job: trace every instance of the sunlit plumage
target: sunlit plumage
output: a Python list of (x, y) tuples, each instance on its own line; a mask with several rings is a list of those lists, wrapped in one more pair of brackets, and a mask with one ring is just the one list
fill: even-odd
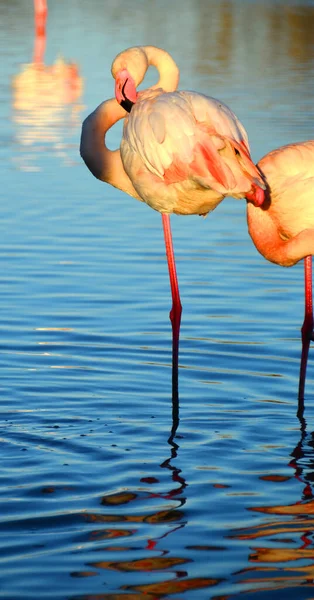
[(225, 196), (242, 198), (259, 184), (262, 188), (263, 183), (255, 167), (249, 157), (249, 147), (246, 132), (239, 121), (227, 106), (216, 100), (194, 92), (172, 92), (164, 93), (162, 89), (139, 92), (136, 102), (129, 115), (125, 118), (124, 131), (120, 149), (123, 166), (140, 197), (153, 208), (163, 213), (192, 214), (205, 214), (213, 210)]

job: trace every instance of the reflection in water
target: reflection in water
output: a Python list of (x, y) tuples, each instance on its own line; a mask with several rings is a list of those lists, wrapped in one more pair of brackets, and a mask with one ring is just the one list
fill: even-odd
[[(145, 545), (142, 549), (143, 557), (129, 560), (106, 560), (106, 557), (89, 563), (87, 570), (80, 573), (72, 573), (72, 576), (89, 576), (96, 573), (100, 569), (114, 570), (123, 573), (140, 573), (143, 580), (145, 573), (159, 572), (157, 579), (152, 583), (151, 574), (147, 583), (137, 584), (124, 584), (120, 586), (121, 594), (113, 594), (110, 598), (125, 598), (124, 591), (133, 591), (132, 598), (145, 599), (156, 599), (161, 597), (214, 586), (219, 583), (219, 579), (212, 577), (189, 577), (188, 566), (192, 559), (185, 556), (168, 556), (169, 552), (163, 545), (162, 541), (185, 527), (187, 521), (183, 508), (186, 502), (184, 491), (187, 485), (180, 469), (172, 463), (178, 456), (179, 445), (174, 441), (179, 423), (179, 407), (178, 397), (175, 393), (172, 400), (174, 416), (171, 433), (168, 442), (171, 447), (170, 456), (160, 464), (160, 468), (170, 470), (170, 482), (167, 490), (156, 492), (136, 492), (124, 491), (104, 496), (101, 501), (101, 507), (111, 508), (111, 512), (89, 513), (83, 515), (87, 521), (107, 526), (93, 531), (90, 536), (91, 541), (139, 536), (141, 525), (144, 531), (149, 524), (149, 533), (157, 529), (158, 535), (147, 537)], [(136, 547), (116, 546), (110, 545), (98, 548), (99, 553), (136, 551)], [(146, 477), (141, 479), (141, 483), (160, 484), (159, 480), (154, 477)], [(80, 596), (81, 600), (92, 597), (88, 596)], [(153, 552), (152, 556), (147, 556), (147, 552)], [(114, 508), (120, 509), (119, 512), (113, 512)], [(114, 527), (107, 528), (110, 522)], [(155, 509), (156, 505), (165, 507)], [(123, 528), (116, 526), (123, 523)], [(165, 575), (160, 578), (160, 571)], [(89, 571), (90, 567), (96, 571)], [(120, 508), (123, 507), (123, 515)]]
[(54, 64), (50, 66), (44, 65), (44, 59), (46, 44), (46, 26), (47, 8), (45, 0), (34, 0), (35, 10), (35, 28), (33, 62), (25, 65), (20, 73), (13, 78), (13, 120), (17, 127), (16, 137), (22, 152), (15, 158), (18, 167), (22, 170), (39, 170), (38, 157), (43, 150), (49, 147), (58, 155), (67, 166), (72, 165), (67, 152), (68, 144), (65, 139), (78, 127), (83, 106), (78, 101), (82, 94), (83, 84), (77, 65), (71, 62), (67, 63), (61, 56), (57, 58)]
[(43, 63), (46, 44), (46, 25), (48, 9), (46, 0), (34, 0), (34, 19), (35, 33), (33, 62), (38, 64)]
[[(305, 420), (300, 418), (301, 430), (300, 440), (291, 454), (291, 459), (288, 464), (294, 471), (294, 477), (301, 482), (303, 487), (300, 498), (295, 503), (287, 505), (265, 506), (250, 508), (256, 512), (279, 517), (265, 523), (259, 523), (257, 526), (241, 530), (231, 537), (241, 540), (256, 540), (265, 539), (265, 546), (255, 546), (249, 556), (249, 562), (256, 566), (243, 569), (237, 573), (239, 585), (245, 585), (247, 593), (264, 590), (273, 591), (303, 586), (312, 588), (314, 577), (314, 537), (314, 496), (312, 487), (314, 479), (314, 432), (307, 434)], [(276, 484), (287, 481), (288, 477), (268, 476), (263, 478)]]

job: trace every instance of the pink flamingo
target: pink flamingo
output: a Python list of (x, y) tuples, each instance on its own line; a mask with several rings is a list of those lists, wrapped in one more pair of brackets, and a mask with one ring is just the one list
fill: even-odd
[[(162, 218), (172, 297), (172, 308), (170, 314), (172, 325), (173, 376), (177, 373), (179, 334), (182, 308), (180, 299), (171, 234), (169, 213), (187, 215), (196, 214), (205, 215), (211, 211), (227, 196), (238, 198), (245, 197), (258, 206), (263, 203), (265, 186), (258, 170), (251, 160), (247, 135), (245, 129), (231, 110), (222, 102), (195, 92), (176, 91), (179, 80), (179, 70), (171, 56), (164, 50), (151, 46), (131, 48), (119, 54), (112, 63), (112, 74), (115, 80), (115, 99), (108, 100), (99, 105), (85, 120), (82, 127), (80, 154), (93, 175), (144, 202), (162, 214)], [(124, 129), (120, 149), (111, 152), (106, 146), (105, 137), (107, 131), (119, 120), (124, 118)], [(150, 65), (158, 68), (159, 82), (141, 93), (136, 91)]]
[(258, 166), (266, 184), (265, 200), (262, 207), (258, 208), (249, 203), (247, 207), (247, 214), (249, 233), (258, 251), (268, 260), (279, 265), (288, 267), (293, 265), (304, 258), (305, 286), (305, 314), (302, 329), (302, 348), (299, 383), (299, 415), (303, 410), (303, 403), (307, 363), (310, 341), (314, 339), (313, 334), (312, 267), (312, 257), (314, 250), (314, 141), (308, 141), (284, 146), (269, 153), (259, 161)]

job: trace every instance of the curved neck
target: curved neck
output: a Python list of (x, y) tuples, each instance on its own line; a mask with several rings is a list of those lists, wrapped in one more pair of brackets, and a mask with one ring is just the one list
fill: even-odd
[(273, 218), (270, 209), (264, 211), (262, 207), (254, 207), (252, 203), (247, 203), (247, 220), (249, 233), (256, 248), (264, 257), (268, 261), (287, 267), (294, 265), (302, 259), (309, 255), (314, 255), (314, 229), (305, 229), (293, 237), (286, 239), (282, 239), (277, 223)]
[(179, 82), (179, 70), (175, 62), (167, 52), (159, 48), (152, 46), (144, 46), (142, 48), (146, 55), (149, 66), (155, 66), (159, 74), (159, 79), (157, 84), (153, 85), (150, 89), (162, 88), (165, 92), (172, 92), (176, 90)]
[(106, 145), (106, 134), (111, 127), (121, 119), (125, 117), (125, 112), (113, 98), (100, 104), (84, 121), (82, 127), (80, 147), (80, 153), (86, 165), (95, 177), (110, 184), (134, 197), (138, 198), (138, 195), (124, 169), (122, 163), (119, 149), (111, 152)]

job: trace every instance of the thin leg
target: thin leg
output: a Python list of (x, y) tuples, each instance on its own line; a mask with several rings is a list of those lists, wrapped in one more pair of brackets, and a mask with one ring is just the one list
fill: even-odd
[(298, 401), (299, 399), (298, 414), (303, 414), (304, 406), (304, 395), (306, 372), (307, 364), (310, 342), (313, 338), (313, 310), (312, 287), (312, 256), (307, 256), (304, 260), (305, 290), (305, 313), (304, 320), (301, 331), (302, 337), (302, 349), (300, 369), (299, 388)]
[(173, 398), (178, 398), (178, 364), (179, 342), (180, 325), (181, 321), (182, 307), (180, 299), (179, 289), (175, 263), (170, 222), (170, 218), (168, 214), (162, 214), (162, 219), (168, 267), (172, 297), (172, 308), (170, 312), (170, 318), (172, 325), (172, 390)]

